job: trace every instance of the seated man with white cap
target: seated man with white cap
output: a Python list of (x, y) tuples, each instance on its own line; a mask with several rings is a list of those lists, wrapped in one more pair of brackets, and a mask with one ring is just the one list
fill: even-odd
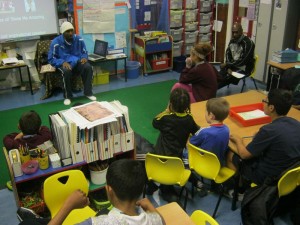
[(88, 53), (83, 39), (79, 36), (74, 33), (74, 29), (73, 25), (69, 22), (64, 22), (61, 26), (61, 34), (57, 37), (51, 42), (50, 49), (48, 53), (48, 62), (57, 69), (61, 71), (63, 79), (64, 91), (64, 98), (65, 96), (64, 105), (70, 105), (72, 96), (71, 83), (71, 77), (77, 74), (81, 76), (84, 88), (84, 95), (91, 100), (95, 102), (96, 98), (93, 94), (92, 89), (93, 71), (91, 66), (88, 62)]

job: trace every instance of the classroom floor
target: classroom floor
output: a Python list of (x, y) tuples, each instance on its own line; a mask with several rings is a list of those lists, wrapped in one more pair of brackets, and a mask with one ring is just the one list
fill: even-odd
[[(39, 100), (45, 91), (43, 85), (39, 90), (35, 91), (34, 95), (30, 95), (30, 91), (20, 91), (18, 87), (8, 91), (0, 92), (0, 110), (4, 110), (48, 102), (57, 100), (61, 100), (63, 105), (63, 96), (62, 92), (55, 93), (51, 98), (44, 100)], [(100, 93), (106, 91), (118, 89), (140, 85), (164, 81), (167, 80), (178, 79), (179, 75), (177, 72), (171, 71), (145, 76), (141, 76), (136, 79), (129, 79), (126, 83), (123, 76), (111, 76), (109, 84), (94, 86), (94, 93)], [(14, 199), (13, 193), (6, 189), (0, 190), (0, 220), (2, 225), (15, 225), (19, 223), (16, 214), (17, 208)], [(216, 220), (218, 221), (220, 225), (237, 225), (241, 224), (240, 213), (240, 203), (238, 203), (238, 209), (234, 211), (231, 211), (231, 199), (224, 197), (221, 203), (218, 211)], [(200, 209), (210, 214), (212, 214), (214, 208), (217, 200), (217, 195), (210, 193), (206, 196), (201, 198), (197, 192), (193, 198), (189, 198), (186, 212), (190, 215), (195, 209)], [(232, 84), (229, 88), (225, 87), (217, 91), (218, 97), (239, 93), (241, 89), (242, 83), (236, 86)], [(153, 196), (148, 196), (155, 206), (166, 204), (165, 202), (156, 191)], [(288, 225), (292, 224), (287, 214), (286, 216), (275, 219), (275, 225)], [(248, 89), (254, 89), (253, 82), (249, 79), (247, 79), (245, 91)], [(265, 91), (265, 85), (261, 83), (257, 82), (258, 88)], [(82, 92), (74, 94), (76, 96), (81, 96)]]

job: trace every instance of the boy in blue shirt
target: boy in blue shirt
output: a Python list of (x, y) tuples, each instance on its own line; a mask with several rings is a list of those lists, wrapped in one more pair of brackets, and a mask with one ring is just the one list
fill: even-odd
[(208, 100), (206, 104), (206, 111), (205, 116), (207, 123), (211, 125), (208, 127), (203, 127), (198, 130), (195, 135), (190, 138), (190, 143), (198, 147), (211, 152), (215, 154), (218, 158), (222, 166), (224, 166), (226, 162), (226, 156), (228, 148), (229, 138), (229, 129), (223, 122), (229, 114), (229, 103), (225, 99), (221, 98), (213, 98)]
[[(222, 167), (226, 164), (226, 157), (228, 150), (229, 136), (230, 134), (229, 129), (223, 122), (229, 114), (229, 110), (230, 108), (229, 104), (225, 99), (221, 98), (212, 98), (207, 101), (206, 106), (206, 111), (205, 116), (207, 123), (211, 125), (208, 127), (203, 127), (198, 130), (190, 139), (190, 143), (204, 150), (209, 151), (215, 154), (218, 158)], [(200, 195), (205, 196), (206, 192), (203, 187), (203, 183), (199, 180), (195, 186), (200, 189)], [(196, 178), (192, 176), (190, 179), (191, 182), (195, 184)]]

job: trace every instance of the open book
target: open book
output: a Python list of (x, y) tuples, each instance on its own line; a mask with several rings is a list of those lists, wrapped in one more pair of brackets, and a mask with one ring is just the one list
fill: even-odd
[(11, 57), (13, 58), (3, 58), (2, 60), (2, 64), (5, 65), (17, 65), (19, 62), (17, 58), (15, 57)]
[(55, 72), (56, 70), (57, 69), (50, 64), (46, 64), (48, 65), (43, 65), (41, 68), (40, 73)]

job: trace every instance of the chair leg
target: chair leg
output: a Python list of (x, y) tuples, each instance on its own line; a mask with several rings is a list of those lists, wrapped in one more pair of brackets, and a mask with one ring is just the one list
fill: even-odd
[(143, 192), (143, 198), (145, 198), (147, 186), (147, 182), (146, 180)]
[(251, 77), (252, 80), (255, 86), (256, 90), (258, 90), (255, 79)]
[(233, 211), (237, 209), (236, 204), (238, 196), (238, 191), (240, 176), (238, 175), (237, 174), (234, 178), (234, 189), (232, 201), (231, 210)]
[(184, 206), (184, 210), (186, 210), (187, 203), (188, 195), (188, 191), (186, 187), (184, 187), (186, 195), (185, 194)]
[(242, 90), (241, 88), (241, 93), (242, 93), (244, 88), (246, 84), (245, 81), (246, 83), (245, 79), (246, 78), (242, 79), (243, 81)]
[(222, 190), (219, 196), (218, 201), (217, 203), (214, 211), (212, 217), (215, 218), (219, 205), (223, 196), (223, 187)]

